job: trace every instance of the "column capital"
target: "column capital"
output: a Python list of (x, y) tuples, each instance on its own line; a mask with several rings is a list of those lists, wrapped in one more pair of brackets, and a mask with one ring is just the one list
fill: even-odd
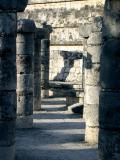
[(20, 19), (19, 21), (18, 19), (17, 26), (17, 32), (20, 33), (34, 33), (36, 31), (36, 27), (34, 21), (33, 20), (25, 19)]

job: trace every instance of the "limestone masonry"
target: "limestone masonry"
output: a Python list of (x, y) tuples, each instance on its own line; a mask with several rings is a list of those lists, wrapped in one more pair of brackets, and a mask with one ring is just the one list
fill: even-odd
[(67, 158), (66, 160), (120, 160), (120, 0), (27, 0), (0, 0), (0, 160), (49, 160), (63, 160)]

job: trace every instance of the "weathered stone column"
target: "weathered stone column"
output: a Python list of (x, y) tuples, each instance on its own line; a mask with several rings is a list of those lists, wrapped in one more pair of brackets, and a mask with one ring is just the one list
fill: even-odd
[(49, 59), (50, 53), (49, 55), (50, 44), (50, 40), (46, 39), (42, 39), (41, 42), (41, 81), (42, 85), (41, 83), (42, 87), (42, 97), (44, 98), (48, 96), (48, 92), (49, 92), (48, 88), (49, 84)]
[(103, 30), (104, 45), (102, 50), (101, 61), (101, 84), (100, 105), (100, 109), (99, 118), (100, 124), (99, 143), (99, 147), (101, 160), (120, 160), (120, 1), (118, 0), (106, 0), (104, 14), (104, 32)]
[(84, 85), (85, 89), (84, 106), (84, 117), (86, 122), (85, 141), (89, 143), (98, 143), (99, 121), (98, 123), (99, 113), (99, 102), (100, 84), (100, 80), (99, 76), (100, 70), (100, 58), (102, 42), (102, 18), (100, 17), (95, 17), (93, 24), (91, 24), (91, 32), (86, 42), (87, 42), (86, 50), (87, 52), (85, 60), (85, 76), (84, 80), (85, 80)]
[(17, 59), (16, 57), (17, 65), (17, 127), (20, 128), (28, 128), (32, 127), (33, 120), (31, 117), (31, 116), (33, 113), (33, 64), (34, 46), (34, 39), (35, 27), (36, 29), (35, 24), (33, 20), (28, 20), (22, 19), (18, 21), (17, 26), (17, 33), (18, 31), (17, 38)]
[(23, 11), (25, 7), (27, 4), (27, 0), (17, 0), (19, 1), (14, 0), (10, 1), (6, 0), (1, 0), (0, 3), (0, 159), (3, 160), (14, 160), (15, 156), (15, 131), (16, 111), (16, 30), (17, 12), (22, 11)]
[(39, 28), (36, 28), (35, 42), (35, 46), (34, 59), (34, 111), (37, 111), (41, 109), (41, 39), (44, 38), (44, 33), (43, 29)]

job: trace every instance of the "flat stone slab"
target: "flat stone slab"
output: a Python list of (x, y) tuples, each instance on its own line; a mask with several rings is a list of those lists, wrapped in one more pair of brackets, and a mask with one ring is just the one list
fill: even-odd
[(56, 88), (67, 89), (71, 89), (73, 85), (74, 84), (72, 84), (69, 82), (55, 81), (49, 81), (49, 87), (52, 88)]
[(49, 81), (49, 89), (53, 91), (58, 92), (58, 94), (60, 94), (66, 97), (67, 96), (71, 96), (72, 98), (72, 96), (76, 97), (80, 92), (83, 92), (83, 90), (81, 86), (80, 85), (80, 84), (68, 82), (56, 81)]

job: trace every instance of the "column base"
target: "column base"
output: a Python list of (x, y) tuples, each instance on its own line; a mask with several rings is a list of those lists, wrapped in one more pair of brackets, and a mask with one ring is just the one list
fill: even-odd
[(28, 129), (33, 127), (33, 120), (32, 116), (19, 116), (21, 117), (17, 117), (16, 124), (16, 128), (19, 129), (27, 129), (28, 127)]
[(11, 146), (2, 146), (4, 147), (0, 146), (0, 160), (15, 160), (15, 144)]
[(86, 126), (85, 133), (85, 142), (86, 142), (90, 144), (98, 144), (99, 130), (99, 128), (97, 127), (90, 127)]

